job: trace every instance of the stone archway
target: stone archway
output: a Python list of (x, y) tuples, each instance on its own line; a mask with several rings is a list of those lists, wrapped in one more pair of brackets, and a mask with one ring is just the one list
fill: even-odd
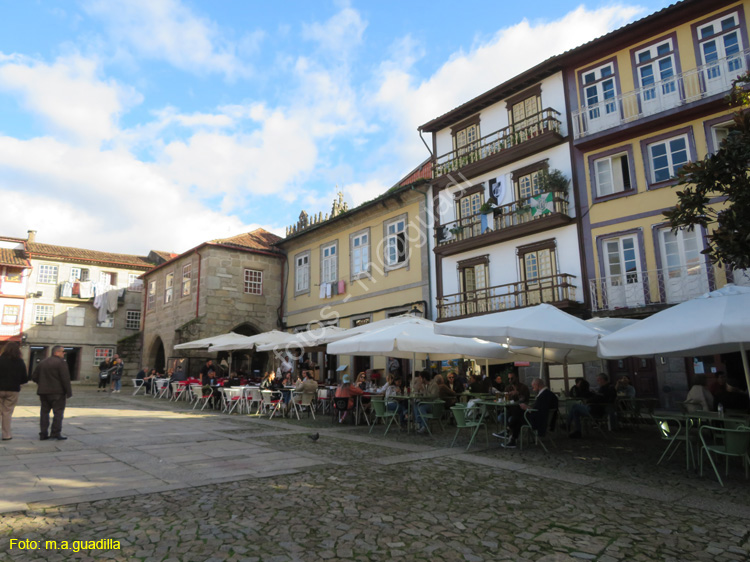
[(144, 364), (150, 365), (160, 373), (166, 373), (166, 361), (164, 345), (160, 337), (157, 336), (148, 349), (147, 356), (147, 360)]
[[(232, 370), (237, 371), (240, 376), (244, 376), (252, 378), (261, 376), (268, 367), (270, 358), (268, 352), (260, 352), (254, 351), (239, 350), (231, 353), (231, 360)], [(255, 326), (247, 321), (234, 327), (230, 331), (247, 336), (252, 336), (263, 332)], [(225, 353), (219, 352), (218, 358), (219, 364), (223, 359), (228, 358), (229, 353)]]

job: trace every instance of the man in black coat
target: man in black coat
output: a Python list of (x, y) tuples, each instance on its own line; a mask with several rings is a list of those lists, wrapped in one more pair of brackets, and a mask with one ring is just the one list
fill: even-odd
[[(40, 420), (40, 440), (54, 439), (61, 440), (68, 439), (61, 432), (66, 399), (72, 397), (72, 391), (68, 366), (64, 358), (64, 347), (55, 345), (52, 350), (52, 355), (39, 363), (32, 375), (32, 380), (38, 384), (37, 393), (41, 401)], [(53, 419), (51, 429), (49, 419), (50, 409), (53, 413)]]
[(545, 435), (548, 428), (549, 413), (558, 410), (558, 399), (556, 395), (548, 389), (543, 380), (539, 378), (534, 378), (531, 383), (532, 389), (538, 395), (531, 407), (523, 402), (519, 406), (519, 413), (510, 417), (508, 424), (511, 434), (511, 439), (502, 445), (507, 448), (515, 448), (519, 436), (520, 430), (524, 422), (524, 411), (530, 408), (535, 411), (528, 413), (528, 420), (534, 430), (541, 436)]

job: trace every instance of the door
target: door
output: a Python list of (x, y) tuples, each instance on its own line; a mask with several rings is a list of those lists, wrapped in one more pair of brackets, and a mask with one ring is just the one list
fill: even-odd
[(80, 347), (64, 347), (65, 355), (65, 361), (67, 362), (71, 379), (72, 381), (79, 380), (80, 362)]
[(704, 75), (706, 93), (710, 95), (727, 90), (731, 85), (731, 81), (737, 76), (745, 72), (746, 68), (746, 62), (742, 50), (742, 44), (738, 28), (722, 35), (718, 35), (708, 40), (701, 42), (700, 48), (704, 66)]
[(645, 302), (644, 283), (639, 256), (637, 250), (637, 241), (635, 236), (629, 236), (616, 239), (604, 241), (604, 253), (606, 277), (606, 304), (609, 309), (643, 306)]
[(29, 365), (29, 375), (31, 375), (38, 364), (48, 356), (48, 348), (41, 346), (30, 346)]
[(593, 81), (599, 77), (600, 81), (584, 86), (584, 92), (585, 102), (587, 109), (588, 132), (592, 133), (612, 127), (618, 124), (621, 119), (617, 108), (615, 82), (612, 66), (608, 65), (587, 76), (586, 79)]
[(656, 368), (655, 362), (653, 358), (647, 358), (630, 357), (622, 359), (608, 361), (611, 384), (615, 384), (620, 377), (624, 376), (628, 376), (636, 391), (636, 398), (656, 398), (658, 395), (658, 390)]
[(553, 251), (549, 248), (545, 248), (525, 253), (522, 258), (523, 269), (524, 267), (526, 301), (525, 306), (535, 305), (543, 302), (548, 303), (555, 301), (553, 286), (556, 267), (554, 261)]
[(462, 312), (464, 315), (487, 311), (487, 267), (485, 263), (463, 267), (460, 271), (464, 306)]
[(484, 192), (477, 192), (458, 199), (457, 205), (457, 212), (459, 221), (458, 225), (463, 228), (458, 237), (459, 240), (475, 236), (481, 234), (481, 224), (479, 218), (479, 210), (484, 201)]
[(671, 52), (671, 41), (637, 52), (639, 84), (641, 88), (641, 110), (644, 115), (650, 115), (677, 106), (680, 100), (678, 85), (675, 75), (675, 65), (674, 56)]
[(664, 287), (664, 294), (667, 303), (673, 303), (682, 302), (708, 292), (709, 287), (704, 257), (701, 253), (703, 246), (701, 234), (697, 229), (692, 231), (680, 230), (673, 232), (669, 229), (662, 229), (659, 237), (661, 253), (664, 267), (660, 277)]

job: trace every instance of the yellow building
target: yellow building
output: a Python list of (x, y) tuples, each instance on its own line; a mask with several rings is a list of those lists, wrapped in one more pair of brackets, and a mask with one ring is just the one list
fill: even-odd
[[(401, 182), (381, 196), (350, 210), (340, 200), (335, 202), (330, 216), (309, 218), (303, 211), (297, 224), (289, 228), (285, 239), (276, 244), (287, 254), (288, 273), (285, 285), (284, 325), (288, 331), (299, 332), (331, 325), (348, 328), (410, 312), (429, 316), (429, 269), (426, 209), (430, 202), (427, 192), (430, 184), (424, 179), (414, 179), (429, 177), (429, 163), (425, 163)], [(355, 373), (370, 368), (385, 369), (386, 357), (337, 357), (321, 355), (313, 360), (321, 367), (320, 378), (332, 377), (338, 365), (348, 365), (347, 373)], [(408, 361), (401, 361), (402, 372), (410, 372)]]
[[(731, 281), (748, 285), (747, 274), (714, 266), (702, 252), (707, 242), (705, 229), (672, 232), (663, 214), (678, 202), (674, 176), (685, 163), (698, 160), (716, 150), (727, 132), (732, 112), (723, 101), (734, 78), (748, 70), (747, 12), (750, 2), (702, 1), (683, 1), (596, 40), (572, 53), (567, 77), (573, 135), (573, 151), (581, 213), (584, 252), (591, 308), (595, 315), (643, 317), (666, 306), (698, 296)], [(655, 395), (657, 387), (684, 388), (687, 380), (658, 375), (653, 360), (632, 360), (610, 365), (610, 373), (628, 372), (636, 378), (639, 395)]]

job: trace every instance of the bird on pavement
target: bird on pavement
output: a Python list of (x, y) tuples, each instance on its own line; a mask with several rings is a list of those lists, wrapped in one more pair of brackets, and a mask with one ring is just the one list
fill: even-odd
[(317, 441), (319, 438), (319, 433), (315, 433), (315, 434), (308, 435), (308, 438), (312, 440), (313, 441)]

